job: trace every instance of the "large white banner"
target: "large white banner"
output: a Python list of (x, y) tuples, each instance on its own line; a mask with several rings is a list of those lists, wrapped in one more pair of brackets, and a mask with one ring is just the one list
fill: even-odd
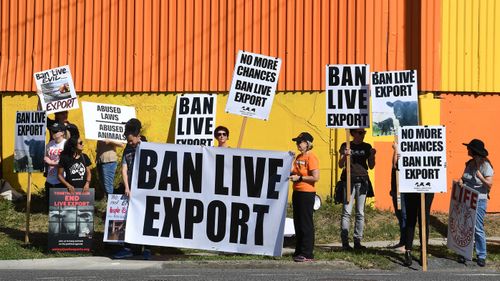
[(43, 111), (16, 111), (16, 120), (14, 136), (15, 138), (14, 161), (14, 172), (42, 172), (44, 168), (44, 161), (46, 126), (46, 113)]
[(108, 198), (106, 216), (103, 242), (124, 242), (127, 213), (129, 200), (127, 196), (120, 194), (109, 194)]
[(82, 107), (86, 139), (101, 140), (109, 139), (124, 143), (126, 142), (125, 136), (123, 135), (126, 121), (136, 117), (136, 113), (134, 107), (116, 105), (112, 104), (105, 104), (89, 102), (82, 102)]
[(137, 148), (131, 186), (131, 193), (125, 239), (129, 243), (210, 250), (263, 255), (280, 256), (282, 251), (284, 226), (288, 192), (288, 178), (294, 156), (286, 152), (250, 150), (168, 144), (159, 144), (144, 142)]
[(398, 127), (398, 138), (399, 136), (398, 150), (400, 157), (398, 162), (399, 170), (399, 189), (401, 193), (429, 193), (446, 192), (447, 177), (446, 166), (446, 131), (444, 126), (408, 126), (408, 127)]
[(43, 110), (47, 111), (47, 114), (79, 108), (77, 97), (70, 70), (68, 65), (63, 66), (39, 72), (33, 74), (38, 91), (41, 104)]
[(217, 95), (209, 94), (190, 94), (186, 95), (178, 95), (176, 105), (176, 118), (175, 143), (179, 144), (198, 145), (213, 146), (214, 137), (213, 132), (216, 121), (217, 99)]
[(476, 212), (479, 194), (478, 192), (473, 189), (466, 186), (460, 187), (458, 183), (454, 183), (452, 189), (450, 204), (448, 224), (447, 244), (448, 248), (460, 255), (470, 260), (472, 259), (474, 244), (474, 235), (476, 220)]
[(369, 78), (369, 65), (362, 64), (358, 65), (326, 65), (326, 127), (331, 128), (365, 128), (370, 127), (369, 114), (369, 88), (368, 84)]
[(376, 72), (371, 74), (371, 87), (373, 130), (373, 136), (394, 135), (398, 127), (403, 126), (416, 126), (419, 124), (418, 117), (418, 98), (417, 75), (417, 71), (413, 70)]
[(268, 120), (274, 98), (281, 66), (281, 59), (243, 51), (239, 51), (236, 62), (231, 85), (225, 111), (231, 113), (247, 117), (259, 119)]

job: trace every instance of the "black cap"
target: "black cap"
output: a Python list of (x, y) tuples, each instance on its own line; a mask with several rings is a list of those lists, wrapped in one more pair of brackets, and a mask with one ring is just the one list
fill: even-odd
[(488, 156), (488, 151), (485, 149), (484, 142), (478, 139), (474, 139), (469, 142), (471, 143), (463, 143), (463, 145), (467, 146), (467, 148), (471, 150), (477, 154), (477, 155), (485, 157)]
[(56, 122), (52, 124), (49, 128), (50, 131), (54, 133), (61, 132), (65, 131), (66, 129), (66, 127), (65, 126), (60, 124)]
[(297, 136), (298, 137), (292, 139), (292, 141), (307, 141), (312, 142), (314, 138), (313, 139), (312, 135), (307, 132), (303, 132), (301, 133)]

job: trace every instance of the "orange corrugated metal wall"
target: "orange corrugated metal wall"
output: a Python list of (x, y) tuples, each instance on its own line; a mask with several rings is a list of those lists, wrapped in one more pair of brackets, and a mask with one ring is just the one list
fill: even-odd
[(420, 90), (439, 91), (439, 39), (440, 1), (425, 0), (417, 1), (393, 0), (217, 0), (206, 1), (188, 0), (166, 1), (154, 0), (1, 0), (0, 73), (0, 91), (30, 92), (35, 90), (31, 73), (69, 63), (77, 90), (84, 92), (157, 92), (228, 91), (236, 55), (239, 49), (283, 58), (283, 64), (278, 87), (278, 91), (307, 91), (324, 89), (324, 65), (339, 63), (368, 63), (374, 71), (402, 69), (419, 69)]

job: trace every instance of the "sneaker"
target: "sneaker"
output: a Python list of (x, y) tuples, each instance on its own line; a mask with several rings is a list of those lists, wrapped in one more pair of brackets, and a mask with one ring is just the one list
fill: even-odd
[(119, 259), (129, 258), (133, 256), (133, 254), (130, 248), (123, 248), (123, 249), (117, 252), (112, 258)]
[(150, 260), (151, 258), (151, 251), (148, 249), (144, 249), (143, 252), (143, 259), (146, 260)]
[(483, 267), (487, 264), (486, 263), (485, 259), (481, 258), (478, 258), (477, 261), (478, 266)]
[(296, 262), (310, 262), (314, 261), (314, 259), (310, 259), (303, 256), (301, 255), (297, 255), (299, 256), (296, 256), (292, 259)]
[(359, 250), (367, 249), (366, 248), (366, 246), (364, 246), (359, 242), (355, 242), (354, 245), (354, 249)]
[(412, 261), (411, 252), (410, 250), (406, 250), (405, 252), (404, 259), (404, 265), (409, 267), (410, 266), (412, 265)]

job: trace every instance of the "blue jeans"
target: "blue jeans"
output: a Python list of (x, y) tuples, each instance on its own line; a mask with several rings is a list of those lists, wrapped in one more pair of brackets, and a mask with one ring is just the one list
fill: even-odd
[(475, 231), (475, 245), (477, 258), (486, 259), (487, 252), (486, 251), (486, 234), (484, 228), (484, 217), (486, 213), (487, 205), (487, 198), (478, 200), (476, 212), (477, 213)]
[(114, 181), (115, 173), (117, 166), (117, 162), (110, 162), (106, 163), (99, 163), (98, 165), (99, 177), (102, 185), (106, 194), (113, 194), (114, 188)]

